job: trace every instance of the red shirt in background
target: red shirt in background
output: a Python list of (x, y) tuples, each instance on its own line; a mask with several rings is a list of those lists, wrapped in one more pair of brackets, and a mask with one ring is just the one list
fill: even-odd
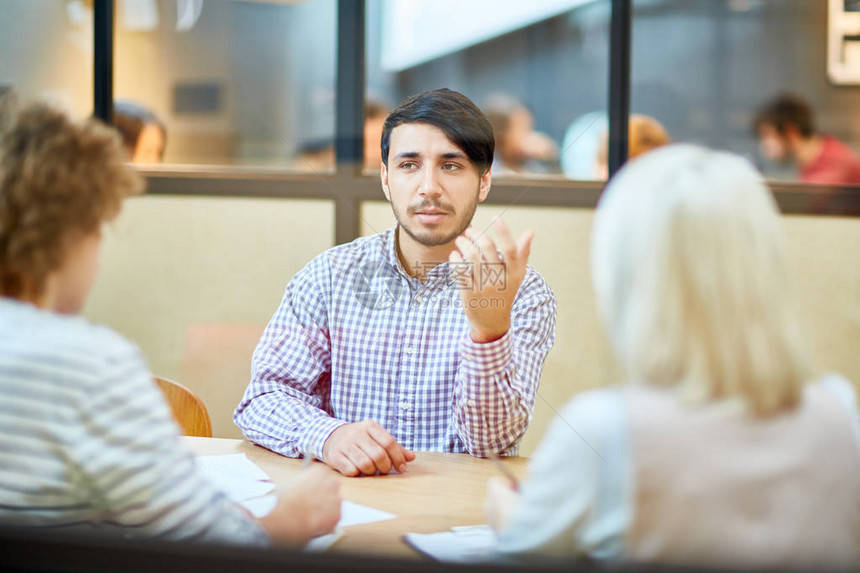
[(800, 177), (803, 182), (815, 184), (860, 185), (860, 158), (847, 146), (832, 136), (824, 136), (823, 137), (823, 147), (819, 156), (812, 163), (800, 169)]

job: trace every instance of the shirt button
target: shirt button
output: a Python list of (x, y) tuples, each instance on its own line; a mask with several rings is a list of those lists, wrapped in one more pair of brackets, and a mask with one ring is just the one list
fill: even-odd
[(411, 406), (408, 402), (400, 402), (399, 407), (403, 410), (409, 410)]
[(470, 399), (468, 399), (466, 404), (470, 407), (474, 407), (476, 405), (474, 400)]
[(414, 348), (411, 346), (406, 346), (405, 349), (406, 354), (411, 355), (414, 353)]
[(415, 301), (416, 305), (420, 304), (424, 302), (424, 297), (420, 296), (416, 296), (415, 299)]

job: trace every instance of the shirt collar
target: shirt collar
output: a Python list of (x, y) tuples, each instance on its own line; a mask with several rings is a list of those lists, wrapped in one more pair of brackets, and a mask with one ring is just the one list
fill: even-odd
[[(387, 230), (384, 234), (384, 240), (386, 243), (386, 254), (388, 262), (400, 273), (411, 281), (416, 281), (420, 282), (417, 277), (412, 277), (404, 268), (398, 255), (399, 241), (399, 234), (398, 230), (401, 225), (397, 224), (392, 228)], [(437, 279), (437, 277), (444, 278), (446, 283), (447, 281), (449, 270), (449, 265), (448, 261), (443, 261), (428, 271), (427, 279), (424, 284), (429, 284)]]

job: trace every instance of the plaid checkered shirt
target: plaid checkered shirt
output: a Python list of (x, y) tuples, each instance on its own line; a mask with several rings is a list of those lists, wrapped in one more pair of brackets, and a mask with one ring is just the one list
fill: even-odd
[[(285, 456), (296, 457), (310, 454), (322, 460), (325, 440), (341, 425), (373, 418), (403, 446), (412, 450), (469, 453), (478, 457), (493, 454), (514, 455), (531, 419), (542, 367), (555, 338), (556, 300), (547, 283), (529, 266), (512, 306), (511, 327), (503, 337), (490, 343), (476, 343), (469, 337), (469, 325), (461, 304), (457, 263), (429, 264), (425, 282), (409, 276), (398, 261), (395, 228), (330, 249), (314, 259), (288, 283), (280, 306), (267, 326), (253, 356), (251, 381), (234, 414), (234, 421), (248, 439)], [(482, 280), (500, 280), (490, 265)]]

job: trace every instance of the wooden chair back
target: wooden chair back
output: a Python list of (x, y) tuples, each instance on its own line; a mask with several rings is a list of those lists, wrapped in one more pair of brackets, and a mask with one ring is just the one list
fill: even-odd
[(189, 389), (179, 383), (159, 377), (153, 378), (163, 393), (177, 422), (180, 426), (184, 435), (203, 437), (212, 437), (212, 430), (210, 417), (203, 401)]

